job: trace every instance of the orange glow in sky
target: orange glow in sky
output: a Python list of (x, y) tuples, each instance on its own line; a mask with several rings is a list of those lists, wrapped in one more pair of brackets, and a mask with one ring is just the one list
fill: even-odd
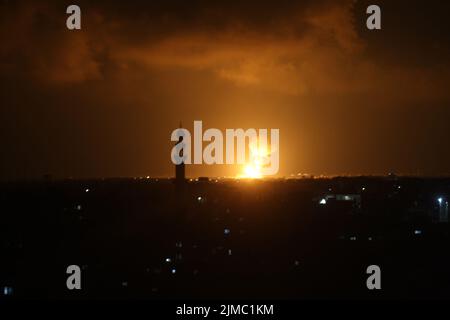
[(266, 162), (269, 155), (267, 148), (267, 146), (257, 146), (254, 144), (249, 145), (250, 154), (250, 158), (248, 162), (243, 166), (243, 172), (237, 176), (237, 178), (246, 179), (259, 179), (263, 178), (262, 169)]

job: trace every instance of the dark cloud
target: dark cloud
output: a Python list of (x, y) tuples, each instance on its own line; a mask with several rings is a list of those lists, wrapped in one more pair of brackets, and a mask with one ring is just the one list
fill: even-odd
[[(137, 2), (133, 4), (102, 2), (81, 3), (83, 10), (83, 32), (70, 32), (64, 28), (63, 5), (24, 3), (17, 5), (7, 14), (2, 27), (6, 41), (2, 51), (3, 71), (23, 74), (27, 77), (34, 76), (37, 81), (61, 84), (102, 78), (105, 72), (122, 72), (131, 65), (138, 65), (152, 72), (159, 68), (186, 68), (210, 71), (220, 78), (234, 83), (239, 86), (256, 86), (289, 94), (368, 92), (396, 97), (398, 83), (411, 90), (411, 99), (447, 98), (446, 85), (449, 79), (449, 66), (426, 63), (403, 63), (411, 57), (409, 51), (393, 58), (390, 63), (378, 63), (378, 57), (367, 52), (370, 43), (357, 32), (357, 25), (364, 25), (364, 16), (355, 14), (355, 1), (339, 1), (291, 2), (221, 2), (199, 1), (188, 2), (172, 1), (162, 4), (158, 2)], [(440, 45), (448, 46), (435, 39), (434, 46), (442, 50)], [(416, 48), (415, 52), (435, 50), (431, 48)], [(379, 51), (380, 59), (385, 58), (386, 54)]]

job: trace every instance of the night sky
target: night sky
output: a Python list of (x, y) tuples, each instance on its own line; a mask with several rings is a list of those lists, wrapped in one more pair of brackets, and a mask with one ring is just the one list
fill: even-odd
[[(170, 133), (182, 122), (185, 127), (192, 130), (194, 120), (202, 120), (205, 128), (280, 128), (280, 176), (300, 173), (321, 174), (387, 174), (450, 175), (450, 169), (450, 40), (450, 1), (237, 1), (233, 0), (221, 1), (10, 1), (0, 0), (0, 71), (1, 77), (0, 106), (0, 180), (35, 178), (50, 174), (57, 178), (119, 177), (134, 176), (173, 176), (174, 170), (170, 158)], [(238, 174), (234, 165), (187, 166), (187, 176), (217, 176)], [(82, 30), (72, 32), (66, 28), (66, 7), (71, 4), (80, 5), (82, 13)], [(366, 28), (366, 7), (376, 3), (382, 8), (382, 30), (371, 31)]]

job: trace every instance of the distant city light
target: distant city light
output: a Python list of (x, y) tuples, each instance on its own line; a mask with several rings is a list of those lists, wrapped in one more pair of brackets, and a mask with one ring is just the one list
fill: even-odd
[(324, 205), (327, 203), (326, 199), (324, 198), (322, 198), (319, 203), (319, 204)]
[(422, 233), (422, 231), (420, 230), (414, 230), (414, 234), (417, 235), (421, 235)]
[(224, 234), (226, 235), (230, 234), (230, 229), (226, 229), (228, 228), (224, 229)]
[(232, 254), (232, 250), (230, 249), (228, 249), (228, 255), (231, 256)]
[(357, 237), (356, 239), (356, 236), (353, 236), (351, 237), (350, 238), (351, 241), (356, 241)]
[(172, 262), (171, 261), (171, 258), (167, 258), (164, 260), (168, 263)]
[(362, 191), (365, 191), (367, 189), (364, 187), (362, 187)]
[(176, 269), (175, 268), (171, 270), (171, 273), (174, 274), (176, 273)]
[(88, 188), (86, 188), (85, 191), (87, 193), (91, 190)]
[(440, 206), (442, 204), (443, 200), (442, 196), (441, 198), (440, 196), (437, 200)]
[(7, 287), (6, 285), (3, 289), (3, 295), (7, 296), (12, 295), (13, 290), (12, 287)]

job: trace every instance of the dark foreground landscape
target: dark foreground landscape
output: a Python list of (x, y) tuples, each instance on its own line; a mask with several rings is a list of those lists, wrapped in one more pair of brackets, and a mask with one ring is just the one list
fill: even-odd
[[(450, 298), (450, 243), (448, 219), (448, 196), (450, 192), (450, 179), (424, 178), (399, 178), (391, 175), (387, 177), (366, 177), (253, 181), (202, 179), (179, 185), (168, 179), (116, 179), (81, 181), (42, 181), (1, 184), (0, 243), (1, 253), (0, 276), (1, 298), (61, 298), (65, 299), (106, 298), (178, 299), (197, 298), (271, 298), (293, 299), (302, 298)], [(66, 267), (77, 264), (82, 269), (82, 289), (69, 291), (66, 286)], [(381, 267), (381, 290), (368, 290), (366, 268), (374, 264)]]

